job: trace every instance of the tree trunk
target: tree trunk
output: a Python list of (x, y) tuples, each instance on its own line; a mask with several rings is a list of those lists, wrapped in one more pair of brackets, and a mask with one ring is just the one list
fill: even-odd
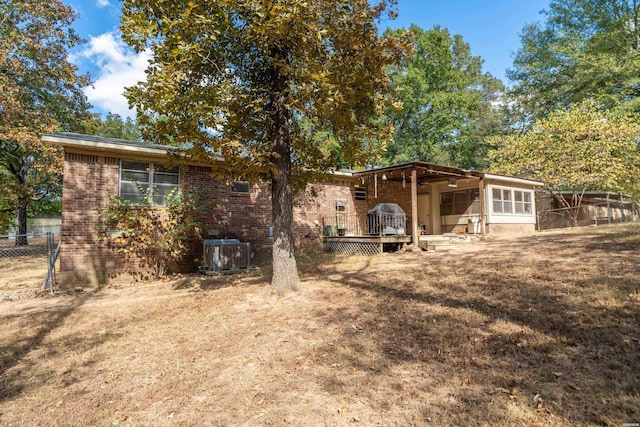
[(578, 207), (576, 207), (569, 210), (569, 214), (571, 225), (571, 227), (577, 227), (578, 225), (578, 221), (579, 211)]
[(17, 225), (15, 245), (18, 246), (23, 246), (28, 244), (27, 237), (27, 212), (26, 201), (20, 198), (17, 219)]
[[(291, 177), (291, 146), (289, 112), (286, 103), (287, 78), (274, 66), (271, 71), (271, 92), (270, 96), (271, 112), (270, 134), (272, 154), (271, 161), (275, 166), (275, 170), (272, 174), (272, 205), (273, 227), (273, 268), (272, 285), (282, 297), (298, 290), (300, 283), (295, 256), (293, 229), (293, 211)], [(286, 52), (280, 48), (273, 48), (271, 57), (286, 59)]]

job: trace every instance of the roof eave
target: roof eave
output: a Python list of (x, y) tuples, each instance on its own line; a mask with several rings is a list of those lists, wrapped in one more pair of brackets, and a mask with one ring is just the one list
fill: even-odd
[(171, 147), (163, 148), (138, 146), (136, 145), (114, 144), (107, 141), (96, 141), (75, 139), (52, 134), (47, 134), (42, 137), (43, 141), (59, 145), (66, 148), (76, 149), (80, 151), (91, 151), (113, 153), (134, 155), (142, 155), (146, 157), (166, 157), (171, 150)]
[(530, 180), (522, 178), (512, 177), (493, 174), (482, 172), (474, 172), (475, 175), (488, 179), (507, 182), (534, 186), (539, 187), (544, 186), (544, 182)]
[[(116, 154), (133, 158), (143, 158), (164, 159), (172, 153), (177, 151), (176, 147), (136, 143), (123, 140), (115, 140), (111, 141), (107, 138), (100, 138), (92, 137), (82, 138), (82, 135), (70, 134), (68, 136), (64, 134), (46, 134), (41, 137), (43, 141), (64, 147), (66, 151), (87, 154), (99, 154), (112, 155)], [(202, 164), (202, 162), (186, 161), (190, 164)], [(223, 157), (217, 156), (214, 160), (219, 161), (223, 161)]]

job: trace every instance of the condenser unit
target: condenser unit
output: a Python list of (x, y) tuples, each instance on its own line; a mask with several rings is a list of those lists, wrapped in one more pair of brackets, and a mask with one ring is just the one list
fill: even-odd
[(246, 269), (251, 267), (251, 250), (249, 242), (241, 242), (237, 239), (208, 239), (203, 241), (203, 269), (205, 272), (229, 270)]

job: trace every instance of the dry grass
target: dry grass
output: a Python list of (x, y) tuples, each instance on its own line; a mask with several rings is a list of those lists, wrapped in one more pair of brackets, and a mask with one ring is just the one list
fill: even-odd
[(617, 425), (640, 422), (640, 229), (637, 225), (540, 234), (520, 239), (504, 239), (470, 245), (445, 254), (408, 253), (372, 258), (335, 259), (314, 256), (303, 260), (303, 290), (288, 300), (274, 297), (260, 272), (220, 277), (182, 276), (168, 281), (104, 289), (47, 299), (0, 303), (0, 425), (353, 425)]
[(46, 255), (36, 255), (22, 256), (14, 258), (0, 258), (0, 293), (26, 291), (40, 288), (47, 273), (47, 260)]
[(47, 262), (47, 247), (45, 238), (30, 238), (28, 246), (14, 246), (14, 239), (0, 239), (0, 298), (3, 294), (39, 290), (47, 274), (48, 265)]

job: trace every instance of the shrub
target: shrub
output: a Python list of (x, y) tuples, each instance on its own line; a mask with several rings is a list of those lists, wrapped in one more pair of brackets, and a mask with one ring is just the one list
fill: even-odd
[(97, 210), (103, 222), (99, 239), (107, 242), (109, 247), (122, 254), (129, 260), (137, 260), (150, 276), (157, 278), (164, 277), (180, 260), (184, 254), (189, 238), (196, 235), (198, 223), (194, 220), (197, 209), (194, 196), (190, 194), (184, 195), (174, 192), (165, 197), (166, 206), (154, 206), (152, 202), (151, 191), (143, 191), (143, 198), (138, 204), (119, 197), (109, 197), (110, 204), (107, 208)]

